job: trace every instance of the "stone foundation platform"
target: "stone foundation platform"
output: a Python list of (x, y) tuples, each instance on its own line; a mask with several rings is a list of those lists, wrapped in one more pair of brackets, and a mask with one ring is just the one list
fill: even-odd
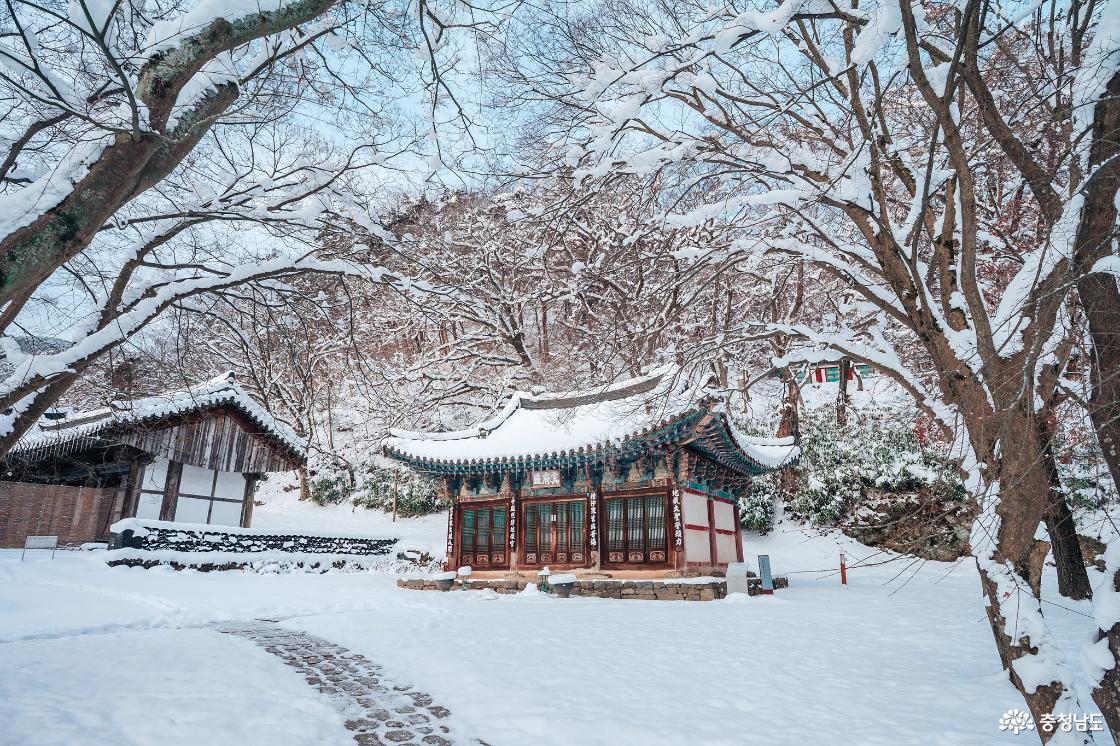
[[(572, 584), (570, 596), (641, 600), (710, 601), (726, 597), (726, 581), (719, 579), (697, 582), (673, 582), (669, 580), (598, 580), (578, 580)], [(528, 584), (536, 582), (525, 578), (495, 579), (473, 579), (465, 584), (456, 579), (448, 589), (446, 583), (429, 578), (398, 579), (398, 587), (414, 590), (445, 591), (468, 591), (489, 589), (501, 594), (514, 594), (524, 590)], [(748, 591), (751, 596), (761, 594), (761, 581), (757, 578), (748, 578)], [(775, 589), (788, 588), (788, 580), (784, 577), (774, 577)]]

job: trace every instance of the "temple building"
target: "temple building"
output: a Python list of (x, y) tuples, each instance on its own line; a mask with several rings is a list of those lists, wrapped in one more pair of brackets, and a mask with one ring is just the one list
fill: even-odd
[(515, 393), (497, 416), (465, 431), (434, 433), (392, 432), (383, 445), (386, 454), (433, 478), (451, 504), (447, 536), (447, 568), (469, 565), (475, 570), (533, 571), (546, 566), (554, 570), (605, 572), (644, 570), (652, 575), (725, 569), (728, 563), (744, 559), (737, 504), (753, 477), (788, 465), (799, 453), (791, 439), (749, 438), (735, 429), (720, 398), (681, 385), (671, 369), (596, 391), (555, 394)]
[(286, 426), (277, 422), (227, 375), (196, 386), (136, 400), (117, 401), (104, 408), (79, 413), (53, 412), (36, 425), (0, 463), (0, 546), (21, 546), (27, 535), (58, 535), (63, 545), (107, 540), (112, 523), (130, 517), (186, 523), (250, 527), (255, 486), (266, 473), (296, 469), (306, 462), (302, 443)]

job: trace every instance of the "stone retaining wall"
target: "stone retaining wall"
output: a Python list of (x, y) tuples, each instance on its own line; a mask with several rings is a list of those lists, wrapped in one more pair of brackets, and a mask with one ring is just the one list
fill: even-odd
[[(674, 583), (655, 580), (582, 580), (573, 584), (570, 596), (642, 600), (708, 601), (725, 598), (726, 594), (726, 581), (716, 581), (697, 583)], [(453, 591), (490, 589), (501, 594), (513, 594), (522, 591), (531, 581), (524, 579), (496, 579), (492, 580), (472, 580), (465, 586), (457, 580), (450, 587)], [(445, 585), (431, 578), (398, 579), (398, 587), (414, 590), (443, 591)], [(761, 582), (756, 579), (749, 579), (757, 582), (748, 582), (749, 595), (758, 595), (761, 591)], [(788, 588), (788, 580), (783, 577), (774, 577), (775, 588)]]
[(109, 543), (110, 550), (126, 548), (151, 551), (256, 553), (263, 552), (283, 552), (303, 554), (321, 554), (371, 556), (387, 555), (396, 543), (395, 539), (356, 538), (283, 534), (237, 530), (226, 531), (219, 527), (204, 527), (187, 524), (180, 526), (159, 522), (141, 523), (135, 519), (114, 524)]
[(296, 571), (311, 573), (325, 573), (331, 570), (364, 569), (361, 565), (340, 560), (326, 561), (266, 561), (262, 560), (252, 561), (208, 562), (198, 562), (163, 559), (144, 559), (132, 557), (109, 560), (106, 564), (111, 567), (123, 566), (150, 569), (156, 567), (169, 567), (177, 571), (192, 570), (201, 572), (245, 570), (290, 574)]

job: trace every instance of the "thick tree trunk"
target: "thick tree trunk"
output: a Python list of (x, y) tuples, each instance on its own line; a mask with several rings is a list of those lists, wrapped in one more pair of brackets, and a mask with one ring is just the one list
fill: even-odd
[(851, 360), (848, 358), (841, 358), (839, 365), (839, 372), (838, 393), (836, 405), (836, 420), (839, 425), (846, 425), (847, 421), (848, 409), (850, 405), (850, 398), (848, 390), (848, 379), (851, 369)]
[[(1034, 533), (1048, 505), (1049, 481), (1043, 465), (1042, 450), (1037, 427), (1021, 408), (1008, 413), (1001, 431), (1000, 494), (997, 510), (1000, 520), (994, 557), (997, 566), (989, 568), (978, 562), (983, 590), (988, 600), (987, 612), (998, 652), (1011, 682), (1021, 693), (1037, 724), (1046, 715), (1052, 714), (1064, 691), (1064, 685), (1056, 680), (1031, 689), (1036, 682), (1024, 682), (1015, 664), (1021, 659), (1038, 653), (1039, 640), (1024, 638), (1015, 639), (1012, 635), (1025, 627), (1019, 623), (1018, 615), (1041, 614), (1037, 594), (1041, 568), (1037, 568), (1032, 579), (1032, 556), (1037, 548)], [(1058, 730), (1048, 732), (1038, 729), (1038, 734), (1043, 743), (1048, 742)], [(992, 573), (1006, 573), (1001, 584)]]
[(1117, 277), (1101, 272), (1091, 273), (1098, 261), (1112, 255), (1117, 236), (1117, 196), (1120, 191), (1120, 72), (1109, 81), (1105, 94), (1098, 103), (1095, 112), (1090, 165), (1100, 167), (1091, 174), (1084, 190), (1086, 194), (1077, 234), (1073, 265), (1079, 299), (1087, 319), (1093, 346), (1091, 357), (1092, 391), (1088, 407), (1104, 457), (1114, 481), (1120, 487), (1120, 290)]
[[(799, 411), (798, 406), (799, 394), (796, 382), (789, 369), (785, 368), (781, 372), (784, 388), (780, 419), (776, 433), (776, 437), (790, 437), (799, 438)], [(794, 468), (787, 466), (780, 471), (779, 478), (779, 500), (791, 500), (797, 492), (797, 477)]]
[[(1089, 412), (1111, 476), (1116, 484), (1120, 487), (1120, 331), (1120, 295), (1117, 291), (1116, 278), (1098, 274), (1081, 278), (1078, 283), (1079, 294), (1088, 317), (1093, 343), (1093, 393), (1090, 401)], [(1105, 671), (1099, 684), (1092, 692), (1092, 697), (1102, 714), (1114, 739), (1120, 744), (1120, 621), (1105, 630), (1098, 630), (1098, 640), (1107, 639), (1107, 645), (1114, 661), (1113, 667)], [(1120, 568), (1107, 566), (1106, 571), (1114, 573), (1110, 581), (1115, 590), (1120, 591)]]
[(1116, 484), (1120, 487), (1120, 289), (1117, 285), (1117, 278), (1099, 273), (1081, 278), (1078, 282), (1078, 292), (1088, 320), (1093, 346), (1091, 364), (1092, 392), (1089, 404), (1089, 413), (1110, 474)]
[(1092, 591), (1080, 546), (1072, 513), (1063, 495), (1057, 493), (1045, 516), (1045, 521), (1050, 538), (1057, 570), (1058, 588), (1060, 594), (1070, 599), (1079, 600), (1092, 598)]
[[(997, 649), (1004, 667), (1013, 685), (1019, 690), (1032, 714), (1036, 723), (1042, 722), (1043, 716), (1052, 713), (1063, 692), (1063, 686), (1056, 681), (1030, 691), (1016, 670), (1014, 663), (1026, 655), (1031, 655), (1038, 652), (1037, 648), (1024, 646), (1020, 641), (1013, 641), (1006, 631), (1008, 626), (1001, 610), (1001, 603), (1005, 600), (995, 580), (981, 567), (980, 574), (983, 591), (988, 600), (987, 612), (994, 635)], [(1058, 730), (1054, 729), (1048, 733), (1040, 728), (1036, 731), (1043, 743), (1047, 743)], [(1016, 629), (1013, 619), (1010, 629)], [(1017, 604), (1011, 604), (1009, 608), (1017, 608)]]
[[(1086, 315), (1093, 346), (1091, 358), (1092, 390), (1088, 408), (1104, 458), (1114, 482), (1120, 487), (1120, 330), (1120, 290), (1117, 286), (1117, 278), (1108, 274), (1091, 272), (1099, 260), (1113, 254), (1117, 219), (1116, 197), (1120, 187), (1120, 73), (1115, 73), (1108, 83), (1094, 110), (1093, 139), (1090, 151), (1090, 176), (1083, 188), (1085, 198), (1077, 234), (1073, 264), (1080, 303)], [(1120, 621), (1106, 629), (1098, 630), (1098, 638), (1106, 641), (1114, 663), (1104, 673), (1092, 696), (1105, 719), (1113, 738), (1120, 741)], [(1120, 590), (1120, 568), (1110, 566), (1106, 570), (1115, 574), (1110, 580), (1114, 589)]]
[(1029, 555), (1034, 546), (1035, 534), (1051, 503), (1051, 480), (1047, 468), (1041, 429), (1031, 401), (1020, 401), (1004, 407), (999, 440), (1000, 451), (998, 471), (1001, 491), (997, 512), (1001, 520), (997, 549), (998, 559), (1012, 563), (1017, 573), (1024, 579), (1028, 577)]
[(1029, 569), (1029, 582), (1032, 593), (1035, 598), (1041, 598), (1041, 585), (1042, 577), (1045, 567), (1045, 561), (1051, 550), (1051, 543), (1045, 541), (1037, 540), (1031, 554)]
[(779, 423), (776, 433), (776, 437), (799, 437), (799, 411), (798, 407), (799, 395), (797, 385), (792, 375), (787, 368), (782, 370), (783, 394)]
[[(101, 152), (92, 152), (83, 168), (74, 168), (74, 180), (67, 193), (30, 223), (0, 237), (0, 319), (5, 333), (34, 292), (62, 266), (88, 247), (94, 237), (124, 205), (165, 179), (192, 151), (217, 120), (240, 95), (237, 83), (219, 83), (179, 116), (173, 131), (163, 131), (183, 87), (212, 59), (256, 40), (297, 26), (326, 13), (337, 0), (297, 0), (277, 10), (246, 15), (232, 22), (218, 17), (172, 47), (151, 56), (141, 67), (136, 84), (136, 96), (145, 107), (154, 132), (102, 133)], [(47, 408), (55, 403), (77, 376), (69, 373), (52, 378), (45, 388), (29, 393), (18, 402), (14, 429), (0, 438), (1, 459)]]
[[(1003, 406), (999, 432), (1000, 456), (998, 460), (999, 501), (995, 510), (1000, 520), (993, 553), (989, 560), (983, 547), (977, 554), (983, 591), (988, 600), (987, 612), (998, 652), (1011, 682), (1020, 692), (1037, 723), (1053, 712), (1055, 706), (1066, 692), (1061, 681), (1044, 682), (1024, 681), (1015, 664), (1022, 658), (1038, 653), (1042, 638), (1014, 636), (1023, 634), (1028, 625), (1020, 623), (1021, 618), (1041, 615), (1039, 601), (1034, 594), (1039, 572), (1032, 581), (1032, 557), (1037, 547), (1034, 534), (1049, 505), (1050, 483), (1045, 466), (1040, 430), (1029, 401)], [(1045, 744), (1057, 731), (1046, 732), (1039, 729), (1037, 733)], [(981, 428), (980, 422), (969, 422), (969, 428)]]
[(298, 469), (299, 489), (299, 501), (306, 501), (310, 499), (309, 477), (306, 467), (302, 467)]
[(1044, 515), (1044, 520), (1050, 539), (1057, 571), (1059, 594), (1075, 600), (1092, 598), (1092, 588), (1088, 577), (1073, 515), (1064, 494), (1053, 449), (1054, 426), (1052, 419), (1040, 422), (1040, 437), (1043, 461), (1050, 485), (1050, 499)]
[[(238, 98), (239, 90), (235, 82), (218, 84), (181, 116), (175, 132), (104, 135), (103, 149), (82, 169), (66, 195), (30, 223), (0, 237), (0, 333), (6, 333), (32, 295), (57, 269), (84, 250), (115, 213), (125, 204), (166, 178), (208, 133), (215, 120)], [(165, 124), (183, 86), (211, 59), (254, 40), (293, 27), (326, 12), (336, 0), (298, 0), (277, 11), (252, 14), (233, 23), (218, 18), (177, 46), (154, 55), (142, 66), (137, 85), (139, 99), (148, 107), (149, 120), (157, 131)], [(7, 391), (2, 409), (11, 429), (0, 436), (0, 458), (4, 458), (49, 407), (53, 406), (83, 370), (115, 344), (90, 355), (67, 371), (46, 381), (29, 380)]]

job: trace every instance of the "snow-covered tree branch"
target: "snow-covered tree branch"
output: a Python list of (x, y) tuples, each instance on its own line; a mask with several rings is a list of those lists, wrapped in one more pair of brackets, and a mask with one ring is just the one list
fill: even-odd
[[(537, 17), (552, 35), (513, 41), (497, 53), (501, 70), (528, 92), (524, 112), (552, 112), (554, 149), (546, 167), (571, 169), (574, 182), (588, 189), (635, 176), (675, 181), (678, 196), (660, 214), (667, 225), (693, 225), (715, 217), (741, 229), (736, 249), (756, 267), (777, 254), (815, 267), (860, 299), (844, 303), (842, 317), (795, 324), (753, 318), (745, 334), (770, 334), (802, 340), (780, 363), (824, 351), (869, 363), (904, 384), (920, 405), (958, 435), (959, 452), (982, 510), (973, 538), (998, 647), (1010, 675), (1038, 719), (1072, 697), (1072, 675), (1052, 645), (1041, 607), (1028, 588), (1028, 559), (1036, 529), (1055, 499), (1048, 474), (1047, 430), (1053, 399), (1045, 394), (1041, 372), (1063, 362), (1069, 340), (1068, 306), (1073, 288), (1105, 318), (1119, 305), (1081, 289), (1093, 275), (1083, 257), (1114, 253), (1116, 183), (1102, 173), (1113, 165), (1115, 93), (1108, 93), (1120, 55), (1115, 45), (1115, 4), (1048, 4), (1030, 9), (978, 2), (916, 4), (887, 0), (838, 9), (834, 4), (794, 2), (706, 9), (649, 2), (611, 2), (577, 18)], [(1120, 732), (1115, 683), (1108, 679), (1093, 693), (1115, 732)], [(1116, 369), (1107, 363), (1097, 368), (1101, 393), (1115, 385)], [(1101, 363), (1115, 346), (1100, 334), (1093, 342)], [(1099, 291), (1115, 294), (1115, 283), (1106, 281)], [(1056, 38), (1064, 53), (1050, 53)]]

